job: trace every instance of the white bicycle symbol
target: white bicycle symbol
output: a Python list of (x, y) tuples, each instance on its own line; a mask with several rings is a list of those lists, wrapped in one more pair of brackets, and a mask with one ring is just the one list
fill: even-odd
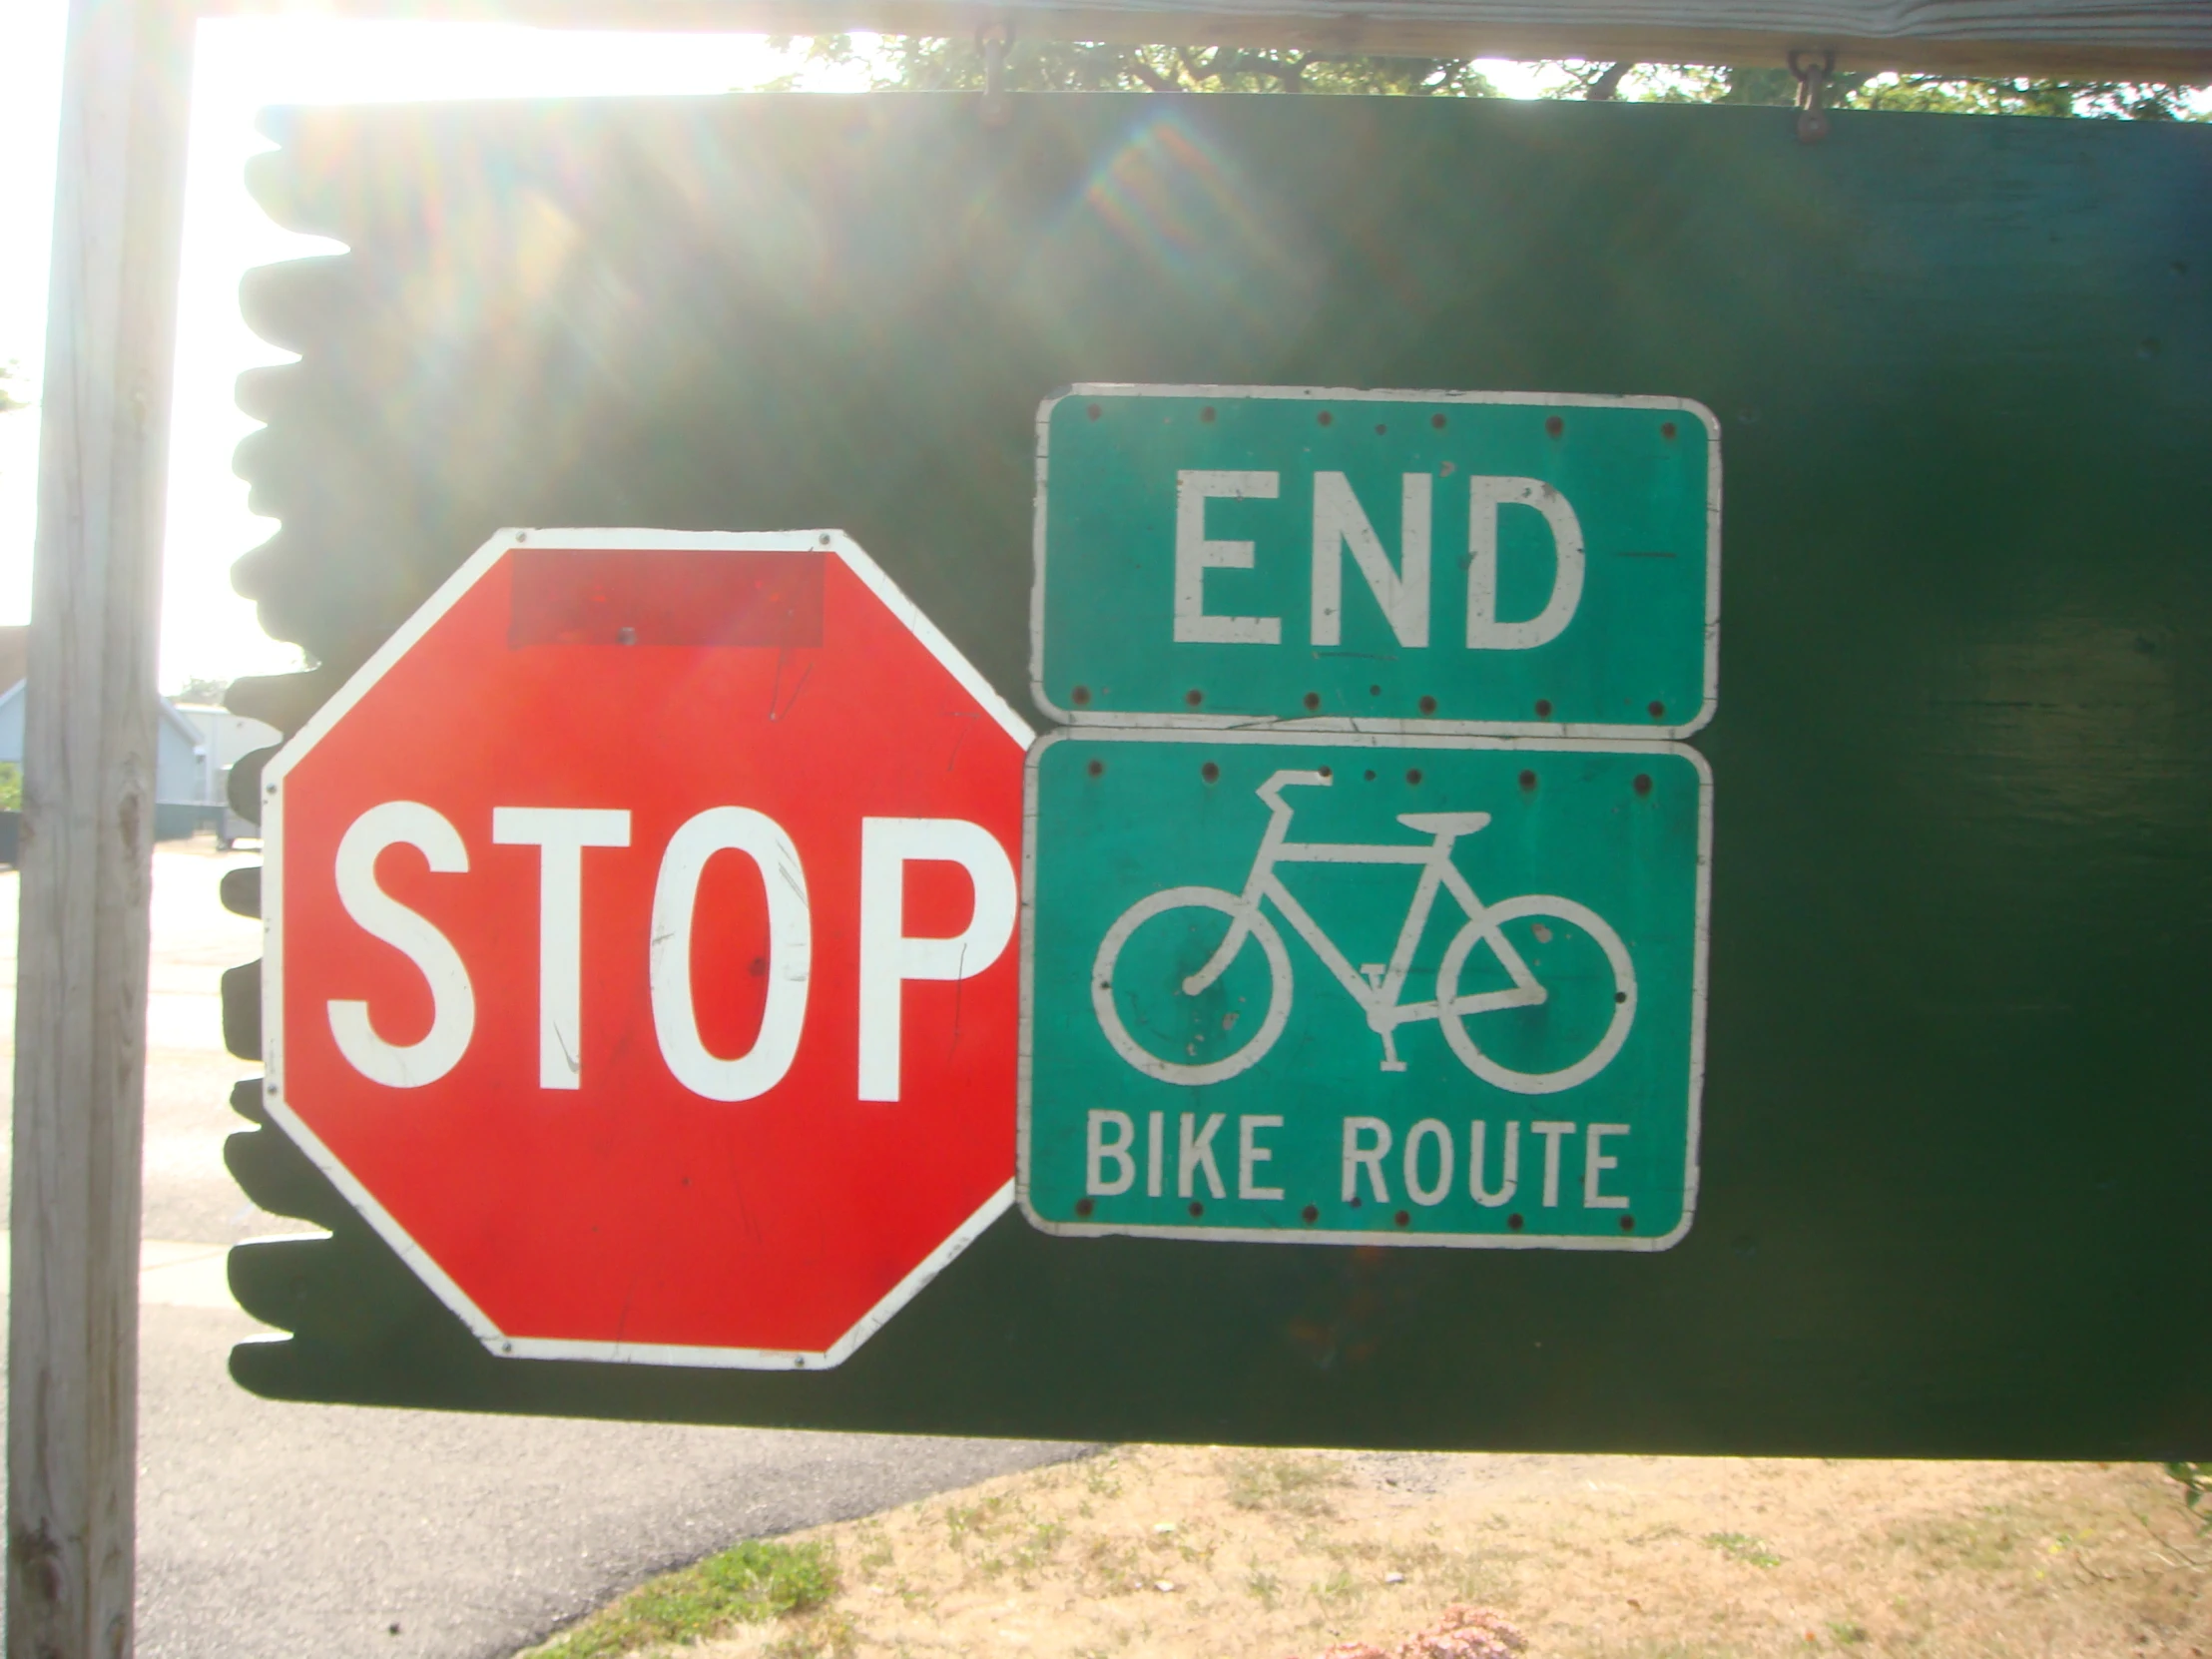
[[(1382, 1045), (1382, 1071), (1404, 1071), (1393, 1041), (1399, 1025), (1434, 1019), (1456, 1057), (1479, 1078), (1516, 1094), (1549, 1094), (1572, 1088), (1600, 1072), (1620, 1050), (1632, 1023), (1637, 999), (1633, 963), (1615, 930), (1591, 909), (1561, 896), (1528, 893), (1485, 906), (1452, 861), (1453, 843), (1490, 823), (1488, 813), (1399, 814), (1396, 822), (1432, 837), (1427, 845), (1293, 842), (1287, 837), (1293, 810), (1280, 796), (1285, 787), (1330, 786), (1330, 774), (1280, 770), (1255, 792), (1271, 808), (1271, 818), (1242, 894), (1199, 884), (1166, 888), (1139, 900), (1115, 921), (1102, 940), (1093, 965), (1092, 998), (1100, 1026), (1115, 1050), (1137, 1070), (1162, 1081), (1193, 1087), (1223, 1081), (1257, 1065), (1281, 1035), (1292, 1011), (1293, 975), (1282, 935), (1260, 906), (1270, 900), (1360, 1006)], [(1128, 940), (1146, 921), (1182, 907), (1225, 913), (1232, 925), (1209, 959), (1180, 983), (1184, 995), (1198, 997), (1226, 973), (1249, 938), (1257, 940), (1270, 969), (1271, 989), (1268, 1009), (1249, 1042), (1224, 1058), (1187, 1063), (1164, 1059), (1136, 1042), (1122, 1020), (1113, 987), (1115, 967)], [(1549, 996), (1501, 925), (1527, 916), (1571, 923), (1599, 945), (1610, 965), (1615, 990), (1610, 1024), (1593, 1049), (1571, 1065), (1549, 1072), (1519, 1072), (1484, 1054), (1466, 1024), (1473, 1015), (1542, 1004)], [(1418, 882), (1388, 963), (1354, 966), (1278, 876), (1278, 865), (1297, 862), (1420, 866)], [(1437, 970), (1434, 1000), (1398, 1001), (1439, 888), (1448, 890), (1468, 917), (1447, 947)], [(1487, 946), (1511, 980), (1511, 988), (1460, 996), (1457, 983), (1477, 945)]]

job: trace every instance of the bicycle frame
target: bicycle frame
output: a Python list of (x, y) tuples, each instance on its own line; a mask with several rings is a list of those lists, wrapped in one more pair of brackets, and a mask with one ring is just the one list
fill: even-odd
[[(1431, 834), (1428, 845), (1295, 842), (1288, 838), (1294, 809), (1281, 798), (1285, 787), (1329, 787), (1334, 781), (1320, 772), (1278, 772), (1256, 792), (1271, 810), (1270, 821), (1242, 893), (1249, 911), (1236, 919), (1213, 957), (1183, 983), (1186, 993), (1198, 994), (1225, 972), (1245, 942), (1263, 899), (1270, 901), (1364, 1011), (1369, 1025), (1382, 1040), (1385, 1072), (1406, 1069), (1395, 1050), (1394, 1031), (1401, 1024), (1544, 1002), (1547, 993), (1450, 858), (1456, 839), (1487, 825), (1487, 814), (1403, 815), (1399, 821)], [(1388, 961), (1356, 968), (1276, 873), (1285, 862), (1419, 866), (1415, 891)], [(1455, 997), (1447, 1009), (1435, 998), (1403, 1004), (1398, 1000), (1440, 888), (1449, 891), (1513, 980), (1513, 988)]]

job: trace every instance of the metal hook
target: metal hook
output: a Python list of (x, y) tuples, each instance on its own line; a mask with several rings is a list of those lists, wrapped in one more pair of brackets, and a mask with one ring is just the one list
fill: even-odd
[(1012, 35), (1011, 26), (1000, 19), (978, 26), (977, 41), (984, 59), (985, 82), (981, 106), (981, 120), (986, 127), (997, 128), (1006, 126), (1012, 118), (1012, 100), (1006, 85), (1006, 61)]
[(1828, 136), (1830, 129), (1827, 101), (1831, 91), (1836, 63), (1836, 54), (1832, 48), (1824, 50), (1820, 63), (1801, 64), (1799, 51), (1793, 48), (1789, 54), (1789, 66), (1798, 83), (1798, 108), (1797, 137), (1802, 144), (1818, 144)]

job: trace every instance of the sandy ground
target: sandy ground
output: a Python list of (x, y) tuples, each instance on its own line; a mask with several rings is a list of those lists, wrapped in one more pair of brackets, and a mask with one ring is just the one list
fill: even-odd
[(879, 1655), (1161, 1656), (1165, 1659), (1285, 1659), (1353, 1639), (1392, 1645), (1459, 1601), (1497, 1608), (1527, 1637), (1526, 1659), (1710, 1659), (1846, 1651), (1862, 1655), (2116, 1656), (2212, 1654), (2212, 1540), (2192, 1537), (2170, 1480), (2151, 1466), (1255, 1452), (1145, 1446), (999, 1480), (864, 1520), (797, 1535), (833, 1542), (846, 1588), (815, 1628), (754, 1629), (686, 1651), (700, 1659), (747, 1659), (766, 1652)]

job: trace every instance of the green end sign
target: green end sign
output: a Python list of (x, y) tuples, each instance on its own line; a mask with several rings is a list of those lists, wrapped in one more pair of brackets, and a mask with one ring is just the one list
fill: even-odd
[(1046, 739), (1029, 756), (1020, 1197), (1030, 1221), (1049, 1232), (1302, 1242), (1658, 1250), (1685, 1235), (1695, 1209), (1710, 830), (1710, 776), (1696, 751), (1669, 743), (1578, 744), (1467, 738), (1404, 741), (1363, 735), (1079, 732)]
[(1235, 726), (1296, 721), (1314, 729), (1408, 734), (1426, 730), (1591, 738), (1687, 736), (1710, 717), (1717, 686), (1719, 425), (1700, 403), (1676, 398), (1239, 387), (1077, 386), (1040, 407), (1032, 677), (1037, 703), (1062, 722), (1122, 726)]

